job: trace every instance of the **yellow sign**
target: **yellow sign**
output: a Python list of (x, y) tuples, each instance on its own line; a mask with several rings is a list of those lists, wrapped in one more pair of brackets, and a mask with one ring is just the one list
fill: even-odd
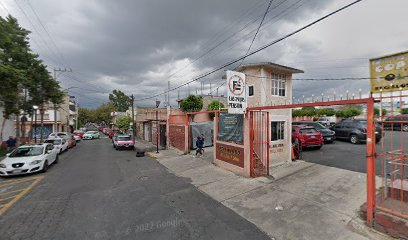
[(403, 90), (408, 90), (408, 51), (398, 53), (381, 57), (370, 59), (370, 67), (371, 89), (371, 93), (388, 92)]

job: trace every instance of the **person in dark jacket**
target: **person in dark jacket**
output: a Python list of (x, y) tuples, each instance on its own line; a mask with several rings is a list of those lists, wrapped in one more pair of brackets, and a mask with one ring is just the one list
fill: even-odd
[(196, 144), (197, 149), (196, 150), (196, 157), (199, 153), (201, 157), (202, 154), (203, 155), (204, 138), (204, 137), (201, 133), (201, 135), (197, 137)]
[(8, 152), (11, 152), (16, 146), (16, 139), (14, 139), (11, 135), (8, 140), (6, 142), (8, 150)]

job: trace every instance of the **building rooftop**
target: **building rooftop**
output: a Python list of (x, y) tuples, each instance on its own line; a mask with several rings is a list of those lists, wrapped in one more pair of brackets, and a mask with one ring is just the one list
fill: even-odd
[(284, 71), (288, 71), (294, 74), (297, 73), (304, 73), (304, 71), (302, 70), (297, 69), (270, 62), (260, 62), (258, 63), (251, 63), (245, 64), (235, 69), (237, 71), (244, 70), (242, 69), (253, 67), (258, 67), (263, 66), (267, 67), (280, 69)]

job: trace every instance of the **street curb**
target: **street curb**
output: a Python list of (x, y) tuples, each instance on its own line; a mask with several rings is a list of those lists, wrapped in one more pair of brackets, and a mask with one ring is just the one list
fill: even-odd
[(147, 153), (147, 154), (149, 157), (157, 159), (158, 158), (155, 154), (151, 153)]

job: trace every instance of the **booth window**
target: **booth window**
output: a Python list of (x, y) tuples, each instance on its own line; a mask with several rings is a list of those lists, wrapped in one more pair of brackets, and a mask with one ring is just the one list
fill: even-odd
[(286, 94), (286, 76), (282, 74), (272, 74), (271, 77), (271, 94), (275, 96), (285, 96)]
[(272, 121), (271, 124), (271, 141), (282, 140), (284, 139), (285, 123), (284, 121)]
[(254, 86), (249, 86), (248, 89), (248, 96), (254, 96)]

